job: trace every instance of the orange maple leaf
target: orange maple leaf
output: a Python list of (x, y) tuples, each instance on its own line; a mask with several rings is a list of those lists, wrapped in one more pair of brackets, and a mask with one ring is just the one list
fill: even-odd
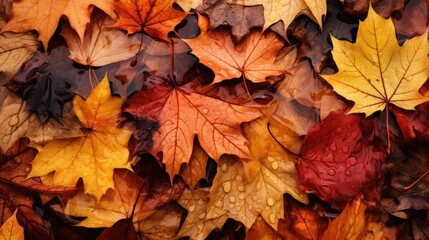
[(11, 18), (1, 31), (4, 32), (8, 31), (19, 32), (26, 32), (34, 29), (38, 31), (39, 35), (39, 39), (43, 44), (46, 51), (50, 39), (57, 27), (59, 19), (63, 15), (67, 16), (72, 28), (76, 30), (80, 38), (83, 39), (86, 26), (90, 20), (90, 13), (88, 9), (91, 4), (101, 9), (109, 15), (113, 17), (115, 16), (113, 9), (113, 0), (93, 0), (89, 1), (85, 0), (25, 0), (21, 1), (16, 1), (13, 6)]
[(128, 100), (128, 105), (125, 110), (138, 118), (160, 122), (160, 128), (153, 134), (154, 146), (150, 151), (155, 154), (159, 152), (163, 152), (163, 161), (166, 165), (166, 169), (171, 178), (176, 174), (178, 174), (182, 163), (188, 163), (193, 149), (194, 136), (197, 135), (200, 143), (203, 148), (213, 159), (218, 160), (222, 154), (234, 154), (241, 157), (249, 157), (249, 150), (246, 144), (246, 140), (242, 135), (240, 128), (240, 124), (257, 118), (262, 115), (257, 109), (248, 107), (235, 105), (203, 95), (188, 92), (179, 87), (173, 87), (166, 83), (160, 78), (153, 77), (146, 80), (148, 82), (142, 89)]
[(167, 36), (168, 32), (173, 31), (175, 26), (187, 15), (187, 13), (176, 10), (172, 7), (174, 0), (121, 0), (115, 4), (115, 9), (119, 16), (119, 21), (113, 25), (127, 31), (130, 34), (138, 32), (144, 29), (145, 32), (152, 37), (167, 40)]

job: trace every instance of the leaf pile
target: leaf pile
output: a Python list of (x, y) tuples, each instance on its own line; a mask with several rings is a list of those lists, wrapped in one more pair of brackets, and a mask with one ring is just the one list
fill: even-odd
[(0, 9), (0, 239), (7, 239), (371, 239), (429, 239), (428, 196), (429, 84), (428, 2), (423, 0), (398, 1), (318, 0), (257, 1), (249, 0), (87, 0), (1, 0)]

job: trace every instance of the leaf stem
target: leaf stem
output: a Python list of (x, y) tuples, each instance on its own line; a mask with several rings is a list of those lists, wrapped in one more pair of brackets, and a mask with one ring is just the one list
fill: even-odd
[(386, 102), (385, 117), (386, 117), (385, 122), (386, 120), (386, 126), (387, 142), (387, 147), (386, 151), (388, 155), (390, 154), (391, 150), (391, 142), (390, 138), (389, 121), (389, 102)]
[(284, 146), (283, 145), (283, 144), (279, 142), (275, 136), (273, 134), (270, 129), (270, 122), (267, 122), (267, 128), (269, 133), (274, 140), (288, 153), (298, 158), (302, 157), (300, 155), (293, 152)]
[(248, 88), (244, 74), (242, 74), (243, 83), (247, 94), (249, 98), (252, 102), (254, 101), (252, 97)]
[(408, 191), (409, 190), (415, 185), (429, 173), (429, 168), (425, 173), (416, 180), (410, 185), (403, 188), (404, 191)]
[(171, 80), (174, 87), (176, 87), (176, 84), (174, 76), (174, 42), (172, 38), (170, 38), (170, 71), (169, 76)]

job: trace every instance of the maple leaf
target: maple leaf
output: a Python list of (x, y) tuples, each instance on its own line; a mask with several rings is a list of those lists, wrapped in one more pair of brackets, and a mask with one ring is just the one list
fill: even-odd
[(0, 35), (0, 72), (3, 72), (4, 74), (0, 80), (0, 82), (5, 83), (9, 81), (18, 71), (24, 62), (26, 62), (33, 54), (37, 49), (39, 47), (39, 43), (36, 38), (35, 34), (27, 33), (17, 34), (9, 32), (5, 32)]
[(24, 240), (24, 229), (18, 222), (17, 217), (16, 219), (17, 210), (16, 210), (11, 217), (4, 222), (2, 226), (1, 224), (0, 231), (0, 237), (1, 239), (20, 240)]
[(152, 37), (164, 40), (168, 40), (168, 32), (173, 31), (175, 26), (183, 20), (186, 17), (187, 13), (176, 10), (172, 7), (174, 0), (121, 0), (115, 3), (115, 10), (118, 14), (119, 18), (118, 22), (113, 25), (113, 27), (118, 27), (128, 32), (129, 35), (140, 31), (143, 29), (146, 33)]
[(189, 11), (192, 9), (196, 9), (198, 6), (203, 4), (203, 0), (175, 0), (174, 2), (178, 4), (183, 10), (188, 12)]
[[(207, 211), (207, 218), (213, 218), (225, 215), (243, 223), (245, 226), (250, 228), (260, 214), (268, 224), (277, 230), (278, 219), (283, 218), (283, 194), (288, 193), (303, 202), (308, 202), (306, 195), (299, 190), (296, 171), (293, 157), (284, 152), (284, 150), (271, 136), (266, 127), (267, 119), (262, 120), (257, 120), (245, 125), (246, 136), (249, 140), (249, 146), (251, 154), (251, 161), (242, 162), (229, 156), (223, 157), (218, 166), (218, 170), (209, 195), (210, 200)], [(276, 134), (280, 132), (279, 129), (274, 129)]]
[(120, 107), (124, 100), (120, 98), (111, 96), (109, 84), (106, 76), (92, 92), (86, 101), (79, 96), (74, 97), (73, 107), (76, 114), (83, 126), (81, 136), (55, 140), (48, 143), (42, 147), (38, 147), (39, 152), (33, 162), (33, 168), (28, 177), (43, 176), (55, 171), (53, 178), (53, 184), (57, 185), (74, 186), (81, 177), (83, 179), (85, 192), (94, 195), (98, 200), (109, 188), (113, 188), (113, 172), (114, 168), (130, 168), (130, 163), (128, 163), (128, 153), (127, 144), (132, 132), (128, 130), (116, 128), (116, 121), (120, 112)]
[(45, 50), (47, 50), (49, 40), (56, 30), (60, 16), (66, 15), (72, 27), (76, 30), (80, 38), (83, 39), (86, 26), (90, 20), (89, 10), (88, 9), (91, 4), (101, 9), (111, 16), (115, 16), (113, 11), (112, 0), (93, 0), (89, 1), (83, 0), (62, 0), (58, 1), (54, 0), (24, 0), (14, 3), (12, 10), (12, 17), (2, 30), (2, 32), (8, 31), (19, 32), (26, 32), (34, 29), (38, 31), (39, 35), (39, 39), (43, 44)]
[[(264, 23), (263, 6), (259, 5), (255, 6), (245, 6), (234, 4), (230, 4), (224, 1), (212, 0), (206, 0), (202, 6), (197, 9), (199, 13), (207, 15), (210, 21), (210, 29), (216, 28), (222, 25), (227, 25), (231, 27), (231, 33), (239, 39), (243, 37), (254, 27), (262, 27)], [(241, 14), (235, 14), (239, 12)]]
[(362, 199), (358, 198), (352, 202), (350, 202), (336, 219), (329, 223), (328, 227), (322, 236), (322, 240), (339, 239), (344, 239), (357, 240), (365, 238), (367, 228), (366, 227), (367, 225), (365, 215), (365, 211), (367, 207)]
[(129, 37), (124, 33), (118, 29), (106, 28), (114, 23), (113, 19), (109, 16), (98, 10), (96, 10), (91, 14), (92, 20), (85, 34), (82, 43), (80, 36), (67, 24), (63, 24), (61, 34), (65, 39), (72, 55), (68, 56), (75, 61), (83, 65), (96, 66), (101, 66), (131, 58), (140, 52), (140, 40), (134, 36)]
[(381, 139), (373, 132), (376, 127), (372, 121), (364, 121), (360, 116), (354, 115), (346, 115), (342, 112), (332, 113), (319, 124), (309, 131), (305, 138), (300, 151), (300, 157), (298, 161), (298, 167), (300, 183), (302, 189), (309, 193), (312, 192), (335, 207), (342, 209), (348, 200), (361, 193), (366, 193), (367, 200), (374, 200), (374, 185), (380, 174), (380, 168), (381, 162), (385, 159), (386, 154), (381, 144)]
[(355, 45), (346, 41), (342, 41), (332, 38), (334, 48), (332, 52), (335, 61), (339, 69), (338, 73), (331, 75), (321, 75), (334, 89), (340, 95), (356, 103), (348, 113), (363, 113), (368, 116), (377, 111), (384, 110), (390, 103), (404, 109), (413, 110), (415, 106), (428, 100), (429, 98), (422, 96), (418, 91), (429, 76), (429, 59), (427, 55), (429, 48), (427, 33), (407, 41), (400, 47), (395, 36), (395, 30), (391, 19), (382, 19), (370, 6), (367, 18), (359, 24), (358, 35)]
[(296, 57), (296, 51), (293, 49), (287, 54), (276, 61), (277, 56), (280, 50), (284, 45), (283, 43), (275, 33), (269, 31), (265, 33), (256, 30), (251, 32), (248, 36), (237, 45), (235, 44), (229, 31), (222, 29), (214, 30), (207, 32), (208, 24), (208, 20), (200, 14), (199, 19), (199, 24), (201, 29), (201, 33), (197, 38), (183, 40), (190, 45), (192, 52), (199, 58), (200, 62), (214, 70), (215, 76), (213, 83), (217, 83), (227, 79), (242, 77), (253, 82), (265, 82), (267, 76), (277, 76), (283, 74), (292, 67)]
[(322, 17), (326, 12), (326, 1), (318, 0), (296, 0), (284, 1), (262, 0), (264, 1), (256, 0), (226, 0), (226, 2), (243, 5), (250, 6), (262, 4), (264, 7), (264, 19), (265, 17), (264, 30), (276, 22), (282, 20), (286, 27), (290, 24), (297, 15), (301, 13), (305, 13), (314, 18), (319, 25), (322, 26)]
[[(152, 121), (159, 121), (160, 127), (153, 134), (154, 147), (149, 151), (155, 154), (161, 152), (163, 153), (163, 161), (171, 178), (178, 174), (182, 163), (187, 163), (191, 156), (195, 134), (197, 136), (202, 147), (213, 159), (218, 160), (222, 154), (233, 154), (244, 157), (248, 157), (249, 153), (245, 138), (241, 135), (240, 124), (255, 119), (261, 115), (257, 109), (248, 107), (235, 105), (203, 95), (187, 91), (185, 88), (172, 86), (160, 78), (150, 76), (141, 90), (128, 99), (125, 111), (130, 113), (140, 119), (146, 119)], [(220, 115), (225, 116), (220, 119)]]
[(184, 193), (178, 201), (180, 205), (187, 209), (188, 213), (186, 218), (180, 230), (177, 235), (177, 237), (181, 237), (188, 236), (192, 239), (203, 239), (215, 228), (221, 228), (229, 216), (221, 215), (217, 217), (213, 218), (206, 218), (207, 210), (207, 205), (210, 200), (208, 195), (210, 190), (201, 188), (191, 192)]
[(0, 122), (5, 123), (0, 126), (0, 148), (4, 150), (8, 149), (20, 138), (25, 136), (37, 144), (44, 144), (54, 139), (60, 138), (65, 135), (70, 136), (77, 136), (81, 135), (79, 122), (73, 111), (71, 102), (64, 105), (61, 122), (55, 119), (50, 119), (46, 123), (42, 123), (37, 115), (27, 110), (26, 103), (22, 98), (10, 91), (9, 90), (7, 95), (0, 107), (2, 113), (0, 116)]

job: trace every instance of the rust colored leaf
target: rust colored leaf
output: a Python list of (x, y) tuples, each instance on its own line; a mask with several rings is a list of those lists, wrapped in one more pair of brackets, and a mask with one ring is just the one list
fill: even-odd
[(189, 162), (184, 169), (180, 174), (183, 178), (188, 187), (192, 190), (195, 189), (196, 186), (201, 179), (205, 179), (206, 177), (206, 166), (209, 158), (208, 154), (204, 151), (200, 145), (197, 140), (195, 140), (193, 150)]
[[(161, 78), (151, 77), (146, 80), (146, 85), (137, 93), (128, 100), (125, 111), (130, 113), (137, 118), (160, 122), (160, 127), (153, 135), (154, 143), (154, 147), (149, 151), (155, 154), (161, 152), (163, 153), (163, 161), (171, 178), (178, 174), (182, 163), (187, 163), (191, 157), (194, 139), (196, 134), (202, 147), (207, 152), (209, 156), (217, 161), (223, 153), (234, 154), (244, 157), (248, 157), (249, 153), (245, 138), (241, 135), (240, 124), (255, 119), (261, 115), (257, 109), (232, 104), (216, 99), (195, 93), (189, 92), (179, 87), (175, 87)], [(220, 114), (225, 117), (219, 118)]]
[(176, 10), (172, 7), (174, 0), (122, 0), (115, 3), (115, 10), (119, 16), (119, 21), (112, 26), (117, 27), (127, 31), (129, 35), (143, 30), (152, 37), (164, 40), (168, 40), (167, 32), (173, 31), (175, 26), (187, 15), (187, 13)]
[(277, 76), (285, 73), (291, 68), (295, 61), (296, 55), (295, 49), (290, 49), (290, 51), (277, 59), (280, 49), (285, 45), (275, 33), (268, 31), (264, 33), (260, 31), (254, 30), (244, 39), (237, 44), (233, 40), (229, 31), (222, 29), (208, 31), (208, 20), (200, 14), (199, 19), (199, 23), (201, 30), (201, 34), (197, 37), (193, 39), (185, 39), (184, 41), (190, 45), (192, 52), (199, 58), (200, 62), (214, 70), (215, 76), (213, 83), (217, 83), (227, 79), (238, 78), (242, 77), (253, 82), (265, 82), (267, 77), (272, 76)]
[(344, 207), (348, 200), (352, 199), (361, 192), (367, 193), (366, 197), (370, 200), (374, 200), (374, 193), (376, 181), (380, 177), (381, 163), (385, 158), (386, 154), (381, 140), (377, 135), (377, 130), (378, 126), (372, 121), (368, 120), (364, 121), (359, 115), (346, 115), (342, 112), (333, 112), (319, 124), (308, 132), (300, 151), (300, 157), (298, 161), (298, 167), (300, 184), (302, 189), (309, 193), (314, 193), (322, 199), (328, 202), (333, 206), (340, 209)]
[(63, 15), (67, 16), (71, 25), (77, 32), (80, 38), (83, 39), (84, 33), (86, 28), (86, 24), (90, 22), (90, 16), (89, 5), (93, 5), (98, 7), (111, 16), (115, 16), (113, 9), (113, 0), (93, 0), (89, 1), (83, 0), (40, 0), (24, 0), (14, 3), (12, 10), (12, 16), (9, 22), (3, 27), (2, 32), (10, 31), (17, 32), (26, 32), (34, 29), (38, 31), (39, 35), (39, 39), (43, 44), (46, 51), (48, 48), (48, 43), (51, 37), (54, 33), (57, 27), (59, 19)]
[(246, 234), (246, 236), (245, 240), (282, 240), (283, 238), (277, 233), (275, 229), (274, 229), (268, 224), (265, 221), (262, 217), (258, 217), (257, 219), (252, 226), (248, 231)]

